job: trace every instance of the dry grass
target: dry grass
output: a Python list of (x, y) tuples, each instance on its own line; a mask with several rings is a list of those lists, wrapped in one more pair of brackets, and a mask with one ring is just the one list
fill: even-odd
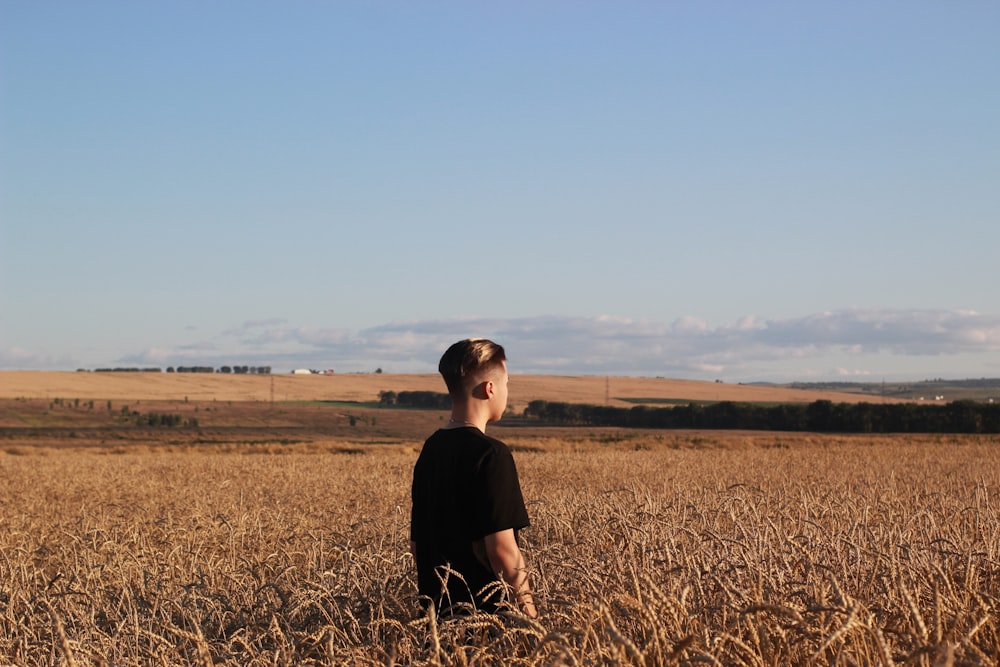
[(444, 624), (418, 614), (410, 559), (406, 553), (409, 476), (416, 454), (401, 447), (360, 447), (351, 455), (316, 446), (157, 449), (78, 450), (31, 447), (0, 454), (0, 661), (21, 665), (237, 665), (496, 665), (746, 665), (869, 664), (950, 665), (995, 664), (1000, 660), (1000, 468), (997, 438), (960, 437), (874, 438), (802, 435), (677, 433), (666, 435), (513, 440), (533, 523), (524, 538), (544, 616), (537, 622), (515, 615)]

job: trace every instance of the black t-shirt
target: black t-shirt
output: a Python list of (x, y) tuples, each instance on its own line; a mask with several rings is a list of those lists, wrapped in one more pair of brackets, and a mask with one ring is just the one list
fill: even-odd
[[(528, 526), (529, 522), (513, 458), (508, 446), (473, 427), (439, 430), (427, 439), (414, 467), (410, 539), (415, 542), (419, 593), (432, 599), (440, 611), (460, 602), (474, 602), (478, 609), (494, 611), (499, 597), (496, 590), (484, 588), (497, 581), (482, 548), (482, 540), (487, 535), (509, 529), (518, 530)], [(461, 578), (443, 571), (446, 565), (461, 574)], [(442, 590), (442, 576), (447, 578), (447, 591)]]

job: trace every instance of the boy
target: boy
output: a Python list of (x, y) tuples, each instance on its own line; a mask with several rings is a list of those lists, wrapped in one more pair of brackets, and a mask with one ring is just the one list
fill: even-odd
[(413, 472), (410, 545), (417, 567), (419, 593), (431, 599), (442, 616), (462, 613), (472, 607), (494, 613), (502, 600), (509, 599), (526, 615), (536, 619), (537, 614), (522, 553), (517, 542), (517, 531), (530, 525), (511, 452), (504, 443), (485, 434), (486, 424), (500, 420), (507, 405), (508, 377), (504, 347), (485, 339), (467, 339), (451, 345), (438, 364), (453, 404), (450, 421), (426, 440)]

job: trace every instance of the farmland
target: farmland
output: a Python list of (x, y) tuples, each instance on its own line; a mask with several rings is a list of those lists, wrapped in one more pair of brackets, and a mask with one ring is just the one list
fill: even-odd
[[(115, 373), (0, 371), (0, 398), (88, 398), (120, 400), (184, 400), (276, 402), (312, 400), (376, 401), (381, 390), (443, 391), (443, 383), (437, 374), (392, 375), (388, 374), (289, 375), (246, 375), (159, 373)], [(511, 370), (511, 402), (515, 410), (533, 400), (541, 400), (626, 406), (634, 403), (636, 398), (651, 397), (659, 401), (666, 399), (767, 402), (809, 402), (821, 399), (849, 402), (878, 399), (840, 391), (794, 389), (771, 385), (748, 385), (642, 377), (564, 376), (521, 375)]]
[[(442, 623), (419, 614), (411, 561), (406, 551), (409, 477), (421, 439), (443, 419), (437, 411), (385, 410), (372, 405), (381, 389), (440, 390), (433, 377), (409, 384), (391, 376), (363, 376), (369, 387), (320, 395), (277, 382), (273, 404), (267, 379), (225, 387), (214, 377), (160, 386), (68, 385), (3, 382), (0, 453), (0, 664), (465, 665), (865, 664), (986, 665), (1000, 661), (1000, 438), (993, 436), (880, 436), (546, 428), (515, 423), (490, 429), (514, 448), (533, 525), (522, 534), (542, 613), (537, 622), (514, 614)], [(609, 392), (604, 378), (575, 383), (513, 377), (519, 399), (604, 401)], [(610, 397), (673, 398), (678, 388), (616, 387), (611, 380)], [(178, 414), (198, 426), (149, 427), (130, 421), (132, 414)], [(110, 382), (93, 374), (64, 374), (75, 382)], [(739, 388), (705, 383), (704, 391)], [(306, 377), (310, 388), (331, 379)]]

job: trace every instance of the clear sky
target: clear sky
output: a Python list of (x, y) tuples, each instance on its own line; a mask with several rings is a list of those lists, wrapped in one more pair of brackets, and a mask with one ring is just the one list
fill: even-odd
[(343, 371), (432, 372), (444, 347), (460, 337), (489, 336), (507, 346), (511, 372), (642, 375), (732, 381), (928, 379), (1000, 376), (1000, 6), (995, 0), (852, 2), (336, 2), (290, 1), (136, 2), (0, 1), (0, 369), (72, 369), (110, 366), (271, 365), (275, 373), (302, 367)]

